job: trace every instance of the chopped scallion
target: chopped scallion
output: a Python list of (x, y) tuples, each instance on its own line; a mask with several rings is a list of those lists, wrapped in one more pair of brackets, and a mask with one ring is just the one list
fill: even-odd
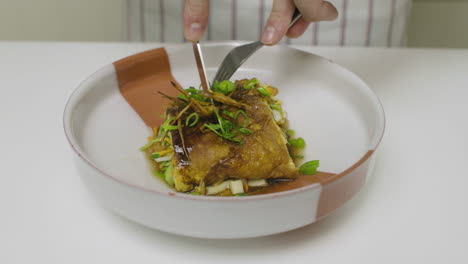
[(293, 147), (299, 149), (301, 149), (305, 148), (306, 143), (305, 142), (303, 138), (298, 138), (296, 139), (292, 138), (288, 140), (288, 143)]
[(318, 160), (315, 160), (304, 163), (300, 168), (300, 170), (301, 174), (306, 175), (312, 175), (316, 173), (319, 166), (320, 165)]
[(239, 128), (239, 132), (246, 135), (249, 135), (253, 133), (253, 131), (247, 128), (242, 127), (244, 128)]
[(259, 83), (259, 82), (255, 77), (254, 79), (248, 80), (248, 81), (244, 83), (243, 88), (249, 90), (255, 88)]
[(292, 129), (288, 129), (286, 132), (288, 136), (292, 138), (293, 137), (295, 136), (296, 132), (293, 130)]
[[(200, 116), (199, 117), (198, 113), (195, 112), (191, 114), (187, 117), (186, 122), (186, 126), (192, 127), (194, 126), (198, 123)], [(196, 119), (191, 122), (191, 119), (195, 118), (193, 119)]]
[(150, 147), (155, 143), (157, 142), (157, 140), (153, 140), (149, 142), (139, 149), (142, 151), (144, 151)]
[(214, 92), (218, 92), (226, 95), (227, 94), (234, 90), (234, 83), (228, 80), (226, 80), (219, 82), (215, 81), (211, 87)]
[(234, 113), (231, 112), (227, 110), (223, 110), (222, 112), (223, 114), (232, 118), (234, 118)]
[(272, 93), (268, 92), (268, 90), (263, 87), (260, 87), (256, 89), (264, 96), (271, 96), (271, 94)]
[(280, 111), (281, 113), (283, 111), (281, 106), (276, 104), (273, 104), (269, 106), (271, 107), (269, 108)]
[(172, 174), (172, 170), (173, 168), (171, 164), (166, 170), (164, 174), (165, 178), (165, 180), (170, 186), (174, 186), (174, 179)]
[(168, 118), (161, 126), (162, 129), (167, 130), (177, 130), (178, 128), (178, 126), (174, 126), (169, 124), (176, 118), (174, 117), (170, 117), (172, 118)]

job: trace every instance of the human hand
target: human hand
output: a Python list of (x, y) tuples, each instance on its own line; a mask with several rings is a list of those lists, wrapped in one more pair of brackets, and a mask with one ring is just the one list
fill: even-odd
[[(275, 45), (286, 35), (291, 38), (296, 38), (302, 35), (306, 30), (310, 23), (321, 21), (328, 21), (336, 19), (338, 15), (338, 11), (330, 2), (322, 0), (274, 0), (271, 13), (266, 23), (264, 31), (261, 40), (265, 45)], [(298, 8), (302, 16), (292, 27), (288, 29), (293, 14), (296, 7)]]
[[(303, 34), (311, 22), (330, 20), (334, 20), (338, 15), (337, 9), (328, 1), (320, 0), (274, 0), (271, 13), (266, 23), (265, 28), (261, 40), (265, 45), (273, 45), (279, 42), (285, 34), (289, 37), (294, 38), (298, 37)], [(184, 32), (185, 38), (192, 41), (196, 41), (200, 39), (205, 31), (208, 23), (209, 9), (209, 0), (185, 0), (184, 9)], [(287, 30), (296, 6), (303, 15), (289, 30)]]

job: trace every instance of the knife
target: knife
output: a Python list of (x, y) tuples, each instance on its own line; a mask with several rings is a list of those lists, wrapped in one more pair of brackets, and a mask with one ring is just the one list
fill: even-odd
[(194, 41), (192, 42), (193, 46), (193, 49), (199, 74), (201, 82), (202, 87), (205, 92), (208, 92), (209, 87), (209, 83), (207, 78), (205, 66), (201, 49), (199, 41)]

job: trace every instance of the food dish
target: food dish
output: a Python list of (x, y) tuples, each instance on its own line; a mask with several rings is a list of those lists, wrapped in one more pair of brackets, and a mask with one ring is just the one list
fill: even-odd
[[(144, 145), (152, 127), (162, 123), (164, 119), (159, 116), (169, 101), (161, 97), (158, 91), (171, 96), (179, 95), (168, 79), (188, 88), (199, 79), (191, 47), (185, 44), (174, 45), (133, 55), (106, 66), (93, 74), (82, 83), (69, 98), (64, 114), (64, 130), (70, 145), (78, 172), (90, 192), (103, 207), (134, 222), (163, 231), (188, 236), (206, 238), (241, 238), (263, 236), (287, 231), (307, 225), (327, 216), (352, 198), (365, 184), (371, 172), (376, 150), (383, 135), (385, 121), (382, 107), (377, 97), (359, 77), (333, 62), (312, 54), (284, 47), (266, 47), (251, 57), (234, 76), (233, 80), (250, 79), (254, 77), (282, 89), (278, 97), (287, 108), (290, 125), (309, 143), (304, 152), (305, 160), (320, 160), (320, 171), (310, 176), (299, 177), (294, 181), (276, 186), (274, 192), (250, 196), (237, 197), (203, 196), (176, 192), (165, 183), (154, 179), (148, 164), (138, 147)], [(205, 62), (208, 74), (213, 76), (222, 58), (234, 46), (243, 43), (213, 43), (205, 46)]]
[(281, 101), (277, 99), (278, 89), (269, 85), (260, 83), (257, 78), (240, 80), (234, 83), (228, 80), (214, 83), (209, 92), (191, 87), (185, 90), (173, 81), (172, 84), (179, 93), (175, 98), (161, 93), (162, 96), (171, 100), (164, 114), (165, 121), (159, 126), (153, 127), (153, 133), (141, 150), (145, 152), (152, 165), (154, 174), (176, 190), (194, 195), (245, 196), (263, 192), (271, 185), (294, 180), (301, 174), (314, 175), (320, 162), (312, 161), (304, 164), (300, 170), (296, 165), (302, 161), (305, 143), (303, 138), (294, 138), (294, 131), (289, 128), (288, 120)]

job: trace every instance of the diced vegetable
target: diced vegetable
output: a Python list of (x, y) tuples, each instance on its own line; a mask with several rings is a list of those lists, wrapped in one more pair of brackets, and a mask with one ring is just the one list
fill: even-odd
[(157, 162), (159, 162), (170, 161), (172, 159), (172, 155), (168, 155), (166, 156), (165, 156), (153, 159)]
[(283, 116), (282, 115), (279, 111), (275, 110), (272, 110), (273, 114), (273, 117), (276, 122), (281, 122), (283, 120)]
[(234, 195), (242, 193), (244, 193), (243, 183), (242, 180), (233, 180), (235, 181), (231, 181), (230, 184), (231, 193)]
[(220, 184), (214, 186), (210, 186), (206, 187), (206, 194), (209, 195), (214, 195), (224, 191), (230, 187), (230, 181), (225, 181)]
[(248, 181), (248, 185), (251, 187), (263, 187), (268, 186), (268, 182), (264, 179), (257, 179), (255, 180), (250, 180)]

